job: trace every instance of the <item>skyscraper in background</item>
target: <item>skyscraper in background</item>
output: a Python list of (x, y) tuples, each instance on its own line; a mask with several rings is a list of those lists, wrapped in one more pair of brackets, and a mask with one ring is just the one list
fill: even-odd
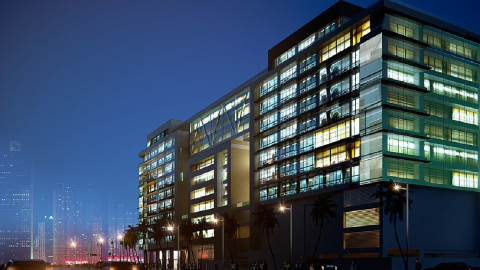
[(27, 259), (33, 257), (32, 235), (33, 237), (32, 222), (32, 183), (30, 161), (26, 145), (18, 136), (7, 136), (1, 135), (0, 138), (0, 234), (0, 261), (6, 262), (10, 259)]

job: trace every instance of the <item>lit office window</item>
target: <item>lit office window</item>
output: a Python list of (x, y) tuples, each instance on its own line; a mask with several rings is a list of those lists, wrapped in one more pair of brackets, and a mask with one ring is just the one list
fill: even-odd
[(260, 149), (262, 149), (272, 145), (276, 143), (277, 143), (277, 133), (275, 133), (270, 135), (266, 137), (265, 137), (260, 140)]
[(294, 47), (289, 50), (281, 55), (281, 56), (277, 58), (277, 65), (279, 65), (295, 55), (296, 52), (295, 47)]
[(308, 57), (302, 61), (301, 61), (299, 66), (300, 70), (300, 73), (302, 73), (316, 66), (316, 54), (315, 54)]
[(315, 161), (315, 155), (316, 154), (312, 153), (300, 157), (300, 173), (309, 171), (314, 169)]
[(453, 172), (452, 181), (453, 186), (472, 188), (478, 189), (478, 176), (476, 173), (460, 172)]
[(199, 175), (192, 178), (192, 185), (194, 185), (202, 183), (213, 179), (214, 177), (214, 170), (212, 170), (205, 173)]
[(367, 21), (356, 29), (353, 30), (353, 45), (360, 43), (362, 37), (370, 33), (370, 21)]
[(264, 117), (260, 120), (260, 130), (261, 132), (277, 125), (278, 123), (277, 112), (274, 112)]
[(277, 77), (274, 77), (270, 79), (263, 82), (260, 87), (260, 97), (268, 93), (273, 90), (277, 87)]
[(210, 201), (203, 202), (196, 204), (192, 205), (191, 208), (191, 212), (194, 213), (195, 213), (208, 210), (214, 208), (214, 200), (208, 200)]
[(297, 125), (296, 123), (291, 124), (291, 125), (284, 128), (280, 130), (280, 141), (282, 141), (293, 137), (296, 135)]
[(293, 84), (285, 88), (280, 91), (280, 101), (282, 104), (296, 96), (296, 91), (297, 85), (295, 84)]
[(387, 73), (388, 78), (389, 78), (407, 83), (414, 84), (414, 76), (413, 74), (394, 69), (388, 68), (388, 75)]
[(296, 77), (297, 76), (296, 67), (295, 65), (281, 73), (280, 78), (280, 83), (283, 84), (290, 80), (291, 79)]
[(277, 167), (275, 166), (269, 166), (271, 167), (261, 169), (259, 175), (260, 173), (260, 183), (263, 184), (267, 183), (268, 182), (277, 180)]
[(276, 150), (275, 148), (270, 148), (272, 149), (269, 149), (260, 153), (260, 166), (268, 165), (273, 163), (276, 159), (276, 154), (275, 156)]
[(322, 49), (322, 56), (321, 60), (322, 62), (332, 57), (338, 53), (349, 47), (350, 47), (350, 33), (348, 33), (338, 38), (323, 48)]
[(432, 80), (426, 78), (424, 81), (424, 87), (433, 92), (439, 95), (443, 95), (465, 101), (473, 103), (478, 104), (478, 95), (475, 88), (471, 88), (463, 84), (460, 85), (453, 82), (447, 83), (440, 82)]
[(453, 108), (452, 117), (453, 120), (458, 121), (465, 123), (476, 125), (478, 126), (478, 112), (473, 110), (456, 108)]
[(301, 42), (298, 46), (298, 52), (299, 52), (305, 49), (313, 44), (315, 40), (315, 34), (312, 35)]
[(294, 104), (287, 106), (281, 109), (280, 112), (280, 121), (283, 122), (288, 119), (293, 117), (296, 116), (297, 112), (296, 113), (297, 104)]
[(278, 96), (276, 95), (272, 95), (274, 96), (269, 97), (264, 100), (261, 101), (260, 106), (260, 115), (261, 115), (277, 107), (278, 101)]

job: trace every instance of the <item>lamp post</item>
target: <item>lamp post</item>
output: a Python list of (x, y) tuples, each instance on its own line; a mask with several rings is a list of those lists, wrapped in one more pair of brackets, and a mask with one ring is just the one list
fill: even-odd
[(397, 191), (401, 190), (405, 190), (406, 192), (406, 262), (407, 270), (409, 269), (408, 263), (409, 251), (409, 185), (410, 184), (406, 183), (406, 188), (402, 188), (400, 185), (396, 184), (395, 183), (394, 189)]
[[(101, 261), (103, 261), (103, 244), (104, 240), (101, 236), (99, 240), (101, 250), (100, 255), (101, 253), (100, 260)], [(97, 244), (98, 246), (98, 243)]]
[(72, 239), (71, 246), (73, 248), (74, 254), (74, 260), (73, 264), (76, 265), (76, 244)]
[(216, 225), (218, 222), (222, 222), (222, 270), (224, 267), (224, 249), (225, 251), (224, 242), (225, 226), (224, 221), (225, 220), (221, 219), (214, 218), (213, 221)]
[(290, 211), (290, 262), (293, 263), (293, 206), (291, 203), (290, 206), (288, 208), (284, 206), (280, 206), (279, 208), (282, 213), (283, 213), (288, 210)]
[[(180, 251), (180, 227), (181, 226), (177, 225), (177, 259), (177, 268), (180, 269), (179, 264), (180, 266), (180, 258), (181, 260)], [(167, 227), (167, 231), (168, 230), (172, 232), (173, 232), (174, 228), (174, 225), (171, 225)]]
[[(119, 249), (120, 247), (120, 251), (118, 252), (119, 254), (119, 258), (120, 262), (122, 259), (123, 247), (123, 236), (119, 234), (117, 237), (118, 241), (119, 241), (119, 245), (117, 246), (117, 250), (118, 250), (118, 246), (120, 246)], [(122, 242), (120, 242), (121, 240)]]

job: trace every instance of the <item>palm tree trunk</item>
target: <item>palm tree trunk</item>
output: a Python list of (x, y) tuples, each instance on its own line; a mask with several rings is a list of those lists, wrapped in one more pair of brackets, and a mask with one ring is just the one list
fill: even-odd
[(190, 244), (191, 252), (192, 250), (192, 255), (193, 263), (195, 264), (196, 263), (195, 260), (193, 246), (194, 245)]
[[(234, 261), (233, 258), (230, 245), (230, 237), (227, 237), (227, 243), (228, 247), (231, 260), (232, 265)], [(223, 266), (222, 267), (223, 269)]]
[(274, 262), (275, 270), (277, 270), (277, 266), (276, 262), (272, 249), (270, 242), (270, 239), (268, 231), (267, 234), (267, 238), (270, 251), (272, 258)]
[(403, 260), (405, 270), (407, 270), (407, 267), (405, 258), (398, 238), (396, 219), (394, 221), (394, 228), (396, 241), (402, 258), (402, 262)]
[(202, 233), (201, 242), (201, 248), (200, 263), (199, 269), (201, 270), (202, 269), (203, 259), (204, 244), (203, 231), (200, 233)]
[(321, 226), (318, 238), (317, 237), (317, 242), (315, 247), (313, 255), (313, 259), (315, 259), (316, 254), (319, 243), (321, 238), (323, 226)]

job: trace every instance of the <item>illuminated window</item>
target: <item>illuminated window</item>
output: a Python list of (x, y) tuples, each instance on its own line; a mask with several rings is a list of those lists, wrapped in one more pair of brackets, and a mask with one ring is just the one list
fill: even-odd
[(214, 156), (211, 156), (207, 158), (191, 166), (191, 172), (194, 172), (212, 165), (214, 164)]
[(338, 38), (323, 48), (322, 49), (322, 62), (332, 57), (338, 53), (349, 47), (350, 47), (350, 33), (348, 33)]
[(283, 103), (291, 99), (296, 96), (296, 91), (297, 85), (295, 84), (293, 84), (285, 88), (280, 91), (280, 103)]
[(403, 58), (411, 60), (414, 60), (414, 53), (413, 51), (396, 45), (390, 44), (388, 46), (388, 53)]
[(295, 47), (294, 47), (289, 50), (281, 55), (281, 56), (277, 58), (277, 65), (279, 65), (295, 55)]
[(372, 226), (379, 225), (380, 223), (379, 208), (372, 208), (368, 209), (364, 209), (353, 211), (345, 212), (344, 215), (344, 228), (351, 228), (367, 226)]
[(305, 49), (314, 43), (315, 39), (315, 34), (311, 35), (311, 36), (307, 38), (298, 45), (298, 52), (299, 52)]
[(413, 164), (409, 163), (401, 163), (391, 162), (388, 164), (387, 171), (387, 175), (393, 177), (403, 178), (410, 179), (415, 179), (415, 169)]
[(260, 121), (260, 131), (263, 131), (268, 129), (278, 124), (277, 112), (273, 112), (273, 113), (267, 116), (263, 117)]
[(271, 148), (271, 149), (264, 151), (260, 153), (260, 166), (268, 165), (276, 161), (275, 154), (276, 150), (275, 148)]
[(205, 173), (199, 175), (192, 178), (192, 185), (194, 185), (202, 183), (213, 179), (214, 177), (214, 170), (212, 170)]
[(463, 89), (463, 87), (468, 87), (464, 85), (460, 86), (455, 86), (451, 84), (444, 83), (430, 80), (431, 79), (424, 79), (424, 87), (433, 92), (440, 95), (443, 95), (461, 100), (463, 100), (477, 104), (478, 102), (478, 94), (476, 93), (474, 88), (470, 91), (466, 89)]
[(414, 76), (413, 74), (394, 69), (388, 68), (388, 75), (387, 73), (388, 78), (389, 78), (407, 83), (414, 84)]
[(293, 117), (296, 116), (297, 112), (296, 113), (297, 104), (294, 104), (287, 106), (281, 109), (280, 112), (280, 121), (283, 122), (288, 119)]
[(296, 71), (296, 67), (295, 65), (281, 73), (280, 78), (280, 83), (283, 84), (291, 79), (296, 77), (297, 75)]
[(260, 149), (262, 149), (272, 145), (276, 143), (277, 143), (277, 133), (275, 133), (270, 135), (266, 137), (265, 137), (260, 140)]
[(267, 182), (273, 181), (277, 180), (277, 170), (276, 166), (271, 166), (267, 168), (265, 168), (260, 170), (260, 182), (261, 184), (265, 184)]
[(209, 186), (207, 187), (206, 187), (192, 191), (191, 194), (191, 199), (195, 199), (210, 195), (214, 193), (214, 186)]
[(403, 137), (393, 135), (389, 135), (388, 142), (388, 151), (396, 153), (406, 154), (411, 155), (415, 155), (416, 153), (415, 148), (416, 150), (415, 142), (411, 141), (409, 141), (406, 139), (400, 139)]
[(274, 77), (268, 80), (263, 82), (260, 87), (260, 97), (268, 93), (273, 90), (277, 87), (277, 79), (278, 78)]
[(460, 172), (453, 172), (452, 182), (453, 186), (472, 188), (478, 189), (478, 176), (476, 173)]
[(273, 95), (273, 96), (266, 98), (266, 99), (261, 101), (260, 106), (260, 113), (261, 115), (273, 109), (277, 106), (278, 102), (277, 104), (278, 99), (277, 95)]
[(308, 57), (300, 63), (299, 67), (300, 69), (300, 73), (302, 73), (316, 66), (316, 54), (315, 54)]
[(194, 213), (195, 213), (208, 210), (214, 208), (214, 200), (208, 200), (210, 201), (203, 202), (196, 204), (192, 205), (191, 208), (191, 212)]
[(307, 77), (302, 80), (299, 85), (299, 92), (302, 93), (306, 92), (311, 90), (317, 86), (316, 82), (317, 74), (313, 74), (315, 75), (309, 76)]
[(367, 21), (356, 29), (353, 30), (353, 45), (360, 43), (361, 37), (365, 36), (366, 34), (370, 33), (370, 21)]
[(307, 155), (301, 156), (300, 161), (300, 172), (304, 172), (309, 171), (314, 169), (315, 160), (315, 156), (313, 153)]
[(476, 125), (478, 126), (478, 113), (475, 111), (466, 109), (454, 108), (453, 107), (452, 119), (456, 121), (459, 121), (465, 123)]
[(293, 124), (284, 128), (280, 130), (280, 141), (282, 141), (293, 137), (296, 135), (297, 125), (298, 124), (294, 123)]

